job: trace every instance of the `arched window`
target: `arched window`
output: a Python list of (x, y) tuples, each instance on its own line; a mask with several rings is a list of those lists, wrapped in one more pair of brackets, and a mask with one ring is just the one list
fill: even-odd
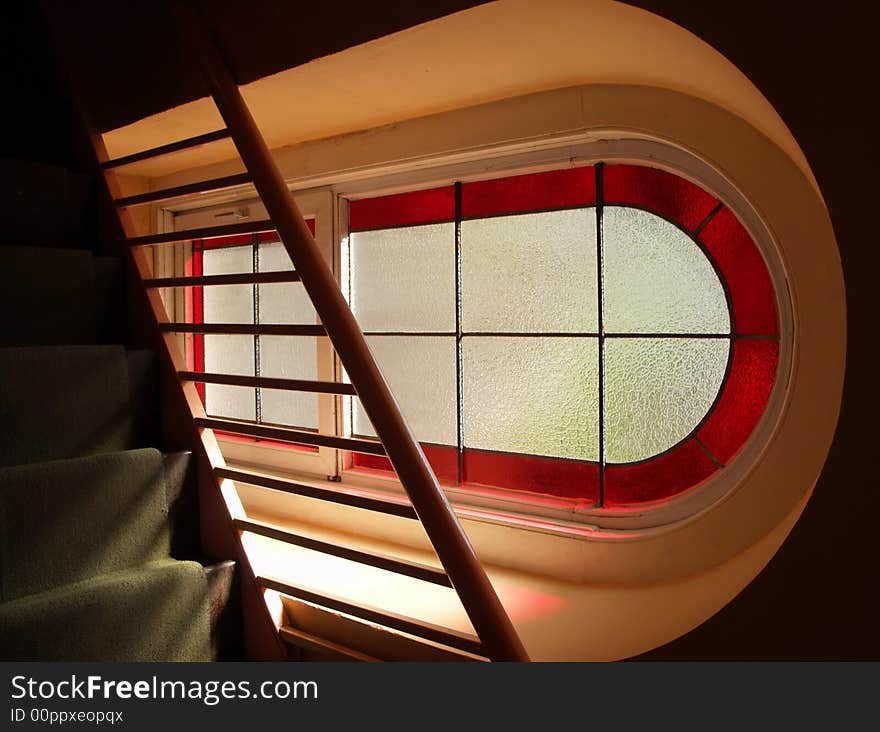
[[(567, 500), (596, 509), (625, 508), (670, 499), (710, 480), (736, 456), (763, 412), (774, 383), (779, 352), (779, 330), (773, 285), (759, 250), (733, 211), (715, 196), (682, 177), (651, 166), (600, 162), (587, 166), (459, 183), (439, 188), (351, 201), (347, 277), (352, 306), (404, 411), (441, 480), (471, 490), (500, 489)], [(391, 471), (384, 458), (355, 454), (352, 468)], [(355, 400), (351, 421), (355, 434), (375, 434)]]

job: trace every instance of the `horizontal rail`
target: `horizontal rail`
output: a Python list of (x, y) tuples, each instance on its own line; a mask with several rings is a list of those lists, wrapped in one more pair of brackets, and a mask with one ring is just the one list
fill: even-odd
[(317, 337), (326, 336), (326, 331), (322, 325), (270, 325), (240, 324), (228, 323), (224, 324), (184, 323), (160, 323), (160, 329), (167, 332), (188, 333), (211, 335), (251, 335), (274, 336), (310, 336)]
[(142, 246), (166, 243), (172, 243), (197, 239), (208, 239), (223, 236), (273, 230), (275, 227), (270, 219), (212, 226), (129, 238), (128, 243), (132, 246)]
[(356, 392), (351, 384), (336, 382), (302, 380), (268, 377), (259, 377), (186, 371), (178, 372), (178, 376), (182, 379), (200, 383), (226, 385), (287, 391), (296, 391), (312, 393), (322, 393), (355, 396)]
[(193, 194), (210, 192), (251, 183), (252, 179), (249, 173), (241, 173), (192, 183), (170, 188), (153, 191), (121, 198), (113, 200), (116, 207), (125, 207), (143, 204), (151, 202), (170, 199)]
[(282, 625), (279, 629), (279, 636), (289, 645), (305, 650), (330, 653), (353, 661), (366, 662), (381, 662), (381, 659), (371, 656), (292, 627)]
[(232, 135), (228, 129), (221, 129), (164, 145), (103, 162), (101, 167), (106, 170), (126, 165), (148, 159), (228, 138)]
[(453, 587), (445, 571), (424, 564), (403, 560), (377, 553), (364, 551), (331, 543), (302, 535), (261, 522), (243, 519), (235, 519), (234, 524), (237, 529), (296, 546), (409, 577), (449, 588)]
[(411, 504), (366, 496), (341, 490), (324, 488), (285, 480), (269, 476), (249, 473), (228, 468), (215, 468), (215, 476), (222, 478), (314, 499), (320, 500), (390, 515), (411, 519), (418, 518)]
[(256, 285), (300, 282), (299, 274), (294, 271), (288, 271), (211, 275), (189, 276), (144, 279), (144, 287), (149, 288), (164, 288), (232, 285)]
[(261, 576), (256, 581), (264, 587), (309, 603), (333, 610), (376, 624), (480, 656), (487, 656), (486, 651), (479, 639), (472, 635), (375, 608), (346, 600), (327, 594), (318, 593), (272, 578)]
[(305, 431), (286, 428), (274, 427), (252, 423), (212, 418), (198, 418), (194, 420), (197, 427), (208, 428), (232, 434), (243, 435), (284, 442), (348, 450), (355, 452), (385, 456), (385, 450), (380, 442), (355, 438), (338, 437)]

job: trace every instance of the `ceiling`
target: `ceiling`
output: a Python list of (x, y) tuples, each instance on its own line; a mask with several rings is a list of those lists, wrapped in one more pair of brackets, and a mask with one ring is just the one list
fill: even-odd
[[(67, 0), (41, 0), (46, 16), (50, 19), (62, 58), (74, 76), (78, 93), (100, 131), (113, 129), (204, 96), (206, 91), (189, 48), (176, 35), (172, 0), (90, 0), (84, 3)], [(368, 3), (308, 3), (271, 0), (200, 0), (196, 2), (239, 84), (245, 84), (268, 75), (353, 46), (478, 4), (484, 0), (374, 0)]]

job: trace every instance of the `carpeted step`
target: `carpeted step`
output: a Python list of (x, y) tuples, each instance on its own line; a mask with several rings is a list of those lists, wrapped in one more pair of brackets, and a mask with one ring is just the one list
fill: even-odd
[(0, 348), (0, 467), (124, 450), (131, 446), (131, 431), (126, 351), (120, 346), (57, 346), (24, 348)]
[(171, 555), (176, 558), (194, 558), (200, 555), (201, 549), (198, 489), (195, 461), (191, 451), (170, 452), (163, 455), (165, 475), (166, 495), (171, 541)]
[(4, 205), (0, 211), (0, 243), (41, 247), (79, 247), (83, 244), (85, 222), (94, 218), (94, 182), (91, 176), (70, 173), (60, 166), (37, 162), (0, 158), (0, 192)]
[(162, 454), (152, 448), (11, 467), (0, 468), (0, 600), (6, 601), (152, 561), (169, 558), (169, 544), (164, 463)]
[(131, 445), (135, 447), (158, 446), (161, 441), (161, 404), (159, 390), (159, 379), (158, 360), (154, 350), (137, 349), (126, 352), (129, 389), (129, 406), (132, 429), (131, 438)]
[(121, 261), (114, 257), (93, 257), (96, 310), (96, 342), (104, 344), (124, 343), (127, 341), (126, 304), (122, 266)]
[(242, 630), (242, 614), (239, 579), (237, 563), (233, 560), (205, 563), (204, 572), (208, 585), (211, 602), (211, 633), (212, 651), (214, 659), (224, 661), (244, 660), (244, 644)]
[(13, 246), (0, 247), (0, 307), (6, 319), (0, 334), (0, 346), (21, 346), (95, 343), (97, 334), (96, 323), (97, 308), (94, 264), (92, 255), (86, 251)]
[(163, 560), (134, 569), (114, 573), (0, 604), (0, 659), (22, 661), (211, 661), (210, 622), (210, 598), (202, 566), (194, 562)]

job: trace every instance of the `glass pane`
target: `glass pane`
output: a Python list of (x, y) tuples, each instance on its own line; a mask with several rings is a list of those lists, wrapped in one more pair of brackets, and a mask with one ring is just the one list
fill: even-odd
[(353, 310), (364, 331), (404, 331), (447, 332), (455, 330), (455, 230), (453, 222), (440, 224), (354, 233), (350, 238), (351, 266), (351, 302)]
[[(240, 285), (223, 286), (203, 287), (204, 323), (254, 323), (253, 287)], [(203, 274), (208, 275), (253, 272), (253, 251), (251, 246), (210, 249), (203, 252)]]
[(275, 242), (259, 243), (259, 268), (261, 272), (278, 271), (289, 271), (295, 269), (288, 255), (286, 250), (279, 240)]
[(468, 337), (463, 339), (463, 413), (465, 446), (473, 448), (587, 460), (598, 460), (598, 344), (595, 338), (514, 338)]
[[(374, 336), (367, 339), (371, 349), (410, 427), (419, 441), (438, 444), (457, 445), (457, 407), (455, 337), (416, 337)], [(354, 433), (373, 437), (375, 433), (359, 401), (354, 399)]]
[[(270, 336), (260, 336), (260, 357), (261, 375), (266, 377), (317, 380), (317, 342), (315, 338)], [(262, 389), (261, 394), (261, 418), (262, 422), (296, 426), (314, 429), (318, 429), (318, 395), (296, 392), (286, 392)]]
[(608, 463), (632, 462), (649, 458), (668, 449), (690, 434), (710, 409), (725, 376), (729, 346), (728, 339), (667, 338), (663, 339), (637, 338), (612, 339), (605, 340), (605, 458)]
[(463, 331), (468, 332), (538, 332), (597, 332), (598, 324), (595, 208), (578, 209), (462, 221), (461, 227), (462, 287)]
[[(254, 340), (252, 336), (242, 335), (206, 335), (204, 339), (205, 371), (211, 373), (219, 373), (254, 376)], [(206, 411), (209, 415), (249, 420), (255, 420), (255, 390), (250, 388), (205, 384)]]
[(696, 244), (678, 228), (656, 215), (633, 208), (609, 206), (603, 209), (603, 282), (604, 326), (606, 333), (698, 333), (721, 334), (730, 332), (728, 309), (724, 290), (710, 262)]

